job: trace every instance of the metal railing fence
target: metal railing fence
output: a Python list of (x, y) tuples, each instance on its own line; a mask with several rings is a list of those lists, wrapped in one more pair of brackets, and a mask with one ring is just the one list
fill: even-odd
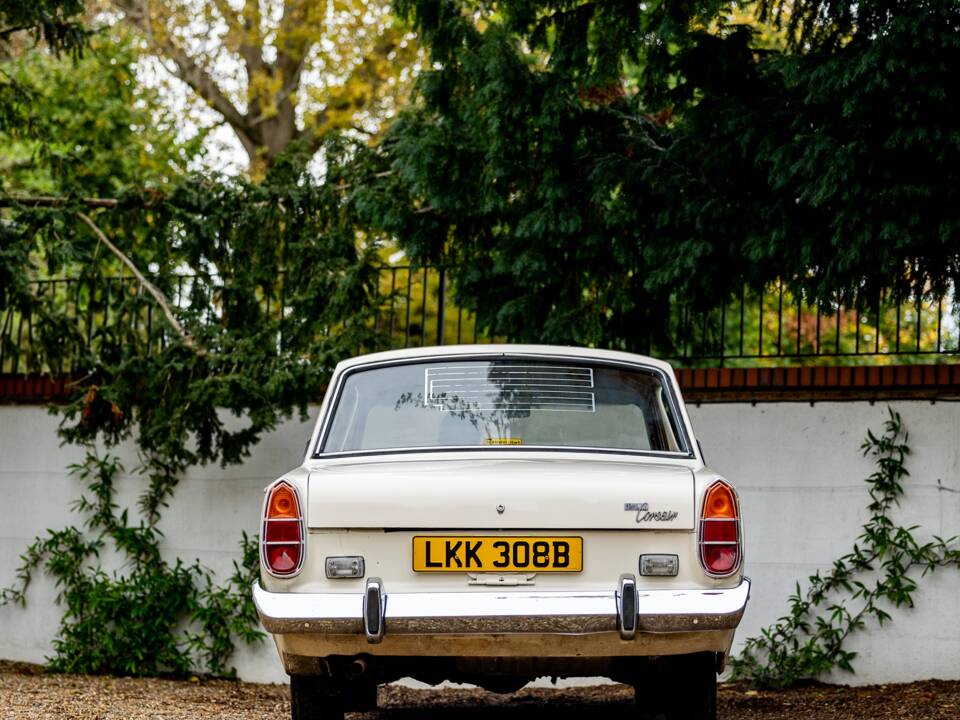
[[(661, 339), (637, 338), (635, 350), (668, 359), (680, 366), (739, 366), (789, 364), (875, 364), (951, 360), (960, 353), (957, 302), (953, 291), (938, 296), (928, 295), (898, 301), (885, 292), (871, 298), (855, 297), (848, 303), (810, 305), (791, 294), (782, 283), (772, 283), (761, 292), (744, 289), (741, 294), (708, 311), (696, 311), (682, 303), (673, 304)], [(17, 375), (38, 372), (59, 374), (80, 372), (81, 347), (94, 348), (99, 352), (115, 352), (127, 344), (135, 344), (137, 352), (154, 353), (170, 341), (171, 332), (155, 302), (145, 294), (135, 278), (126, 276), (91, 281), (73, 278), (36, 280), (29, 283), (32, 296), (52, 302), (58, 311), (56, 320), (40, 316), (40, 310), (7, 307), (0, 317), (0, 373)], [(454, 303), (448, 267), (385, 266), (379, 269), (374, 291), (376, 310), (372, 323), (380, 338), (376, 347), (362, 347), (358, 351), (453, 343), (484, 343), (496, 341), (479, 325), (474, 314)], [(222, 308), (217, 280), (199, 282), (196, 276), (183, 275), (167, 281), (170, 304), (201, 322), (220, 322)], [(281, 279), (278, 293), (265, 293), (259, 301), (266, 316), (278, 319), (281, 335), (286, 309)], [(42, 367), (37, 364), (38, 350), (55, 345), (58, 367)]]
[(960, 353), (959, 307), (953, 289), (943, 294), (919, 294), (906, 299), (898, 299), (886, 290), (869, 296), (857, 294), (846, 302), (809, 303), (789, 292), (784, 283), (775, 281), (759, 292), (743, 288), (739, 295), (708, 311), (695, 313), (685, 306), (674, 307), (669, 325), (670, 339), (668, 356), (688, 365), (824, 364), (882, 364), (892, 362), (932, 362)]

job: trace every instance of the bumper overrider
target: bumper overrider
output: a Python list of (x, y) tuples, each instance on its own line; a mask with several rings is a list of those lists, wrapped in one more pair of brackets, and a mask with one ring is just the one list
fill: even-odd
[(274, 634), (366, 635), (368, 642), (378, 643), (386, 635), (556, 634), (569, 635), (618, 632), (625, 641), (640, 633), (684, 633), (734, 630), (740, 622), (750, 594), (749, 578), (732, 588), (650, 590), (637, 588), (633, 576), (623, 576), (616, 589), (608, 592), (515, 591), (418, 593), (389, 593), (378, 578), (367, 579), (364, 593), (275, 593), (264, 590), (257, 582), (253, 587), (254, 601), (264, 628)]

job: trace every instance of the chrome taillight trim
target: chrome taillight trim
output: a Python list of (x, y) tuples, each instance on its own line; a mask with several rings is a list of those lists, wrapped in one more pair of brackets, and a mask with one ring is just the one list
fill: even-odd
[[(739, 573), (743, 565), (743, 540), (739, 497), (734, 487), (721, 478), (709, 484), (703, 494), (704, 501), (702, 505), (698, 527), (698, 560), (702, 569), (707, 576), (717, 579), (727, 578)], [(705, 500), (716, 485), (722, 485), (729, 491), (734, 502), (735, 518), (713, 518), (703, 517), (706, 510)], [(704, 556), (704, 547), (717, 545), (728, 546), (735, 546), (737, 550), (737, 562), (730, 571), (722, 573), (713, 572), (708, 566)], [(709, 522), (736, 522), (736, 541), (704, 541), (704, 525)]]
[[(281, 479), (269, 485), (264, 491), (264, 497), (261, 515), (260, 555), (261, 567), (268, 575), (280, 579), (287, 579), (297, 576), (302, 570), (305, 562), (306, 544), (306, 528), (304, 518), (304, 506), (297, 488), (289, 482)], [(297, 566), (288, 573), (278, 573), (272, 570), (269, 564), (266, 553), (267, 547), (278, 545), (299, 545), (300, 552)], [(281, 486), (286, 486), (293, 493), (297, 506), (298, 518), (283, 518), (269, 519), (267, 515), (270, 498), (275, 490)], [(280, 523), (295, 522), (299, 524), (299, 541), (266, 541), (266, 533), (268, 523)]]

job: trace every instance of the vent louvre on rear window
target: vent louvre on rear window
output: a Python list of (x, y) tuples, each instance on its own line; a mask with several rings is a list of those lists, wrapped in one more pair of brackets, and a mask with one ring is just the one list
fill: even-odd
[(593, 368), (539, 365), (460, 365), (425, 368), (425, 405), (444, 411), (459, 412), (465, 409), (482, 410), (596, 412)]

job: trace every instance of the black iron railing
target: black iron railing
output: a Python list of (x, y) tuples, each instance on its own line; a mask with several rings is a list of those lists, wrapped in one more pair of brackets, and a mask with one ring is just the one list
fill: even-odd
[[(773, 283), (761, 292), (747, 290), (708, 312), (695, 312), (683, 303), (674, 304), (661, 339), (640, 338), (634, 346), (641, 352), (669, 359), (679, 366), (737, 366), (791, 364), (870, 364), (943, 361), (960, 354), (959, 308), (953, 292), (896, 300), (883, 292), (872, 298), (856, 297), (847, 303), (811, 305), (793, 296), (782, 283)], [(57, 353), (59, 368), (37, 367), (39, 345), (59, 342), (56, 330), (33, 310), (22, 311), (9, 305), (0, 318), (0, 374), (25, 374), (33, 372), (70, 373), (78, 371), (79, 345), (90, 347), (136, 343), (143, 352), (157, 351), (170, 341), (171, 332), (155, 302), (145, 294), (136, 279), (129, 276), (104, 279), (96, 283), (75, 279), (34, 280), (30, 288), (34, 296), (52, 300), (70, 329)], [(454, 303), (446, 267), (388, 266), (381, 268), (374, 292), (377, 310), (372, 323), (381, 340), (377, 347), (357, 348), (366, 350), (455, 343), (487, 343), (495, 340), (476, 321), (475, 315)], [(205, 322), (219, 322), (218, 284), (184, 275), (167, 284), (171, 305)], [(285, 315), (282, 280), (278, 292), (265, 295), (261, 302), (267, 315), (281, 320)]]
[(437, 267), (388, 266), (380, 269), (379, 280), (376, 289), (378, 311), (375, 317), (375, 329), (385, 332), (389, 340), (383, 349), (415, 346), (491, 342), (491, 338), (477, 324), (474, 314), (455, 304), (450, 297), (447, 268)]
[(738, 296), (707, 312), (692, 313), (687, 307), (676, 307), (669, 326), (672, 352), (666, 353), (684, 364), (717, 365), (852, 363), (861, 364), (880, 364), (886, 362), (926, 362), (960, 353), (960, 333), (958, 329), (958, 307), (953, 290), (944, 294), (919, 294), (907, 299), (899, 299), (884, 291), (870, 297), (856, 295), (845, 302), (810, 304), (791, 294), (781, 282), (769, 284), (762, 292), (743, 290)]

